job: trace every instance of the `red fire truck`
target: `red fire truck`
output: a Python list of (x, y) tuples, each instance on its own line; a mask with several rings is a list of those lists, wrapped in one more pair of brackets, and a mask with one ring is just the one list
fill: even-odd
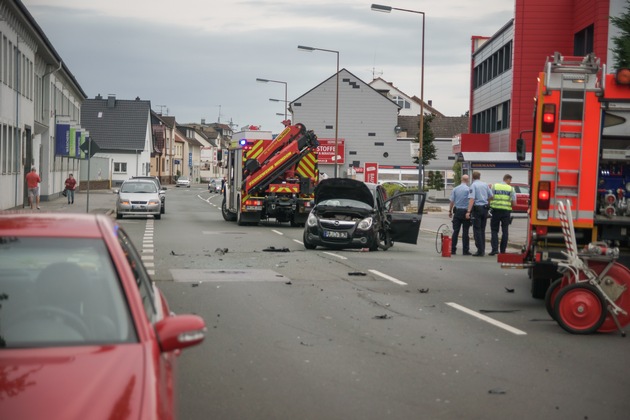
[[(603, 254), (614, 248), (619, 248), (618, 262), (621, 266), (611, 281), (624, 290), (630, 285), (630, 222), (630, 99), (630, 69), (622, 69), (610, 75), (593, 54), (583, 57), (568, 57), (557, 54), (548, 58), (543, 71), (539, 75), (535, 109), (530, 178), (531, 190), (527, 241), (520, 254), (499, 254), (498, 261), (505, 267), (527, 268), (532, 286), (532, 296), (544, 299), (550, 284), (564, 274), (557, 261), (566, 258), (566, 246), (558, 209), (558, 202), (569, 203), (572, 210), (575, 239), (580, 250), (591, 244), (599, 244)], [(523, 139), (517, 139), (517, 160), (525, 160), (525, 143)]]
[(314, 197), (314, 189), (319, 179), (319, 175), (316, 149), (319, 144), (316, 135), (301, 124), (287, 126), (275, 139), (271, 139), (270, 132), (268, 138), (257, 131), (235, 133), (239, 140), (234, 140), (228, 149), (228, 178), (223, 188), (224, 194), (222, 213), (225, 221), (235, 221), (239, 224), (257, 224), (260, 220), (274, 219), (279, 222), (289, 222), (293, 226), (304, 225), (311, 209), (310, 205)]

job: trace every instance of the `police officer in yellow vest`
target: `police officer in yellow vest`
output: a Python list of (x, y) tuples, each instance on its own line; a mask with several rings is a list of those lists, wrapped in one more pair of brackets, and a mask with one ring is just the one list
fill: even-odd
[[(514, 189), (511, 185), (512, 175), (506, 174), (503, 178), (504, 183), (495, 183), (492, 188), (493, 197), (490, 203), (490, 207), (492, 213), (490, 225), (491, 229), (491, 251), (489, 255), (496, 255), (498, 252), (505, 253), (508, 242), (508, 232), (511, 219), (512, 204), (516, 202), (516, 197)], [(499, 248), (499, 228), (501, 228), (501, 239)]]

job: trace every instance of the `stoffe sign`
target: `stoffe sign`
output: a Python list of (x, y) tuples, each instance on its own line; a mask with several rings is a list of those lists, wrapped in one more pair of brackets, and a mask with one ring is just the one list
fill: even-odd
[(365, 165), (365, 170), (364, 179), (366, 183), (372, 183), (376, 184), (378, 180), (378, 163), (374, 162), (366, 162)]

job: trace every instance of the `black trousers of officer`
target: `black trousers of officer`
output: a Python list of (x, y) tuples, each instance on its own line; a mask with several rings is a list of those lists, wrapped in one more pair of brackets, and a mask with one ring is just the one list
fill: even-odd
[(453, 230), (452, 239), (451, 253), (455, 254), (458, 242), (458, 237), (461, 228), (462, 231), (462, 238), (463, 254), (469, 253), (469, 231), (471, 224), (471, 220), (466, 218), (467, 208), (455, 208), (452, 221)]
[[(492, 213), (490, 225), (491, 229), (491, 242), (492, 252), (498, 252), (505, 253), (508, 242), (508, 234), (511, 215), (511, 211), (499, 209), (492, 209)], [(499, 247), (499, 229), (501, 229), (500, 249)]]
[(478, 255), (479, 254), (485, 254), (485, 232), (487, 223), (488, 215), (488, 205), (474, 205), (472, 215), (473, 220), (472, 221), (474, 240)]

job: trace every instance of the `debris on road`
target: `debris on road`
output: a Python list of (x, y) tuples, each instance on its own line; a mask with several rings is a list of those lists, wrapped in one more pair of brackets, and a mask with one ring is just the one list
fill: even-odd
[(281, 248), (275, 248), (274, 246), (270, 246), (270, 247), (263, 249), (263, 252), (290, 252), (290, 250), (289, 249), (285, 247)]
[(389, 315), (385, 314), (381, 315), (376, 315), (372, 318), (375, 319), (389, 319), (393, 318)]
[(490, 394), (498, 395), (502, 395), (507, 393), (508, 392), (504, 390), (499, 388), (495, 388), (497, 389), (491, 389), (487, 392)]
[(228, 248), (216, 248), (214, 252), (220, 255), (223, 255), (227, 253), (228, 252)]
[(515, 289), (511, 288), (509, 288), (505, 287), (506, 292), (510, 293), (514, 293)]
[(424, 294), (428, 293), (429, 292), (429, 288), (422, 288), (417, 290), (419, 291), (417, 292)]
[(348, 275), (351, 276), (366, 276), (366, 273), (357, 271), (355, 272), (349, 272)]

